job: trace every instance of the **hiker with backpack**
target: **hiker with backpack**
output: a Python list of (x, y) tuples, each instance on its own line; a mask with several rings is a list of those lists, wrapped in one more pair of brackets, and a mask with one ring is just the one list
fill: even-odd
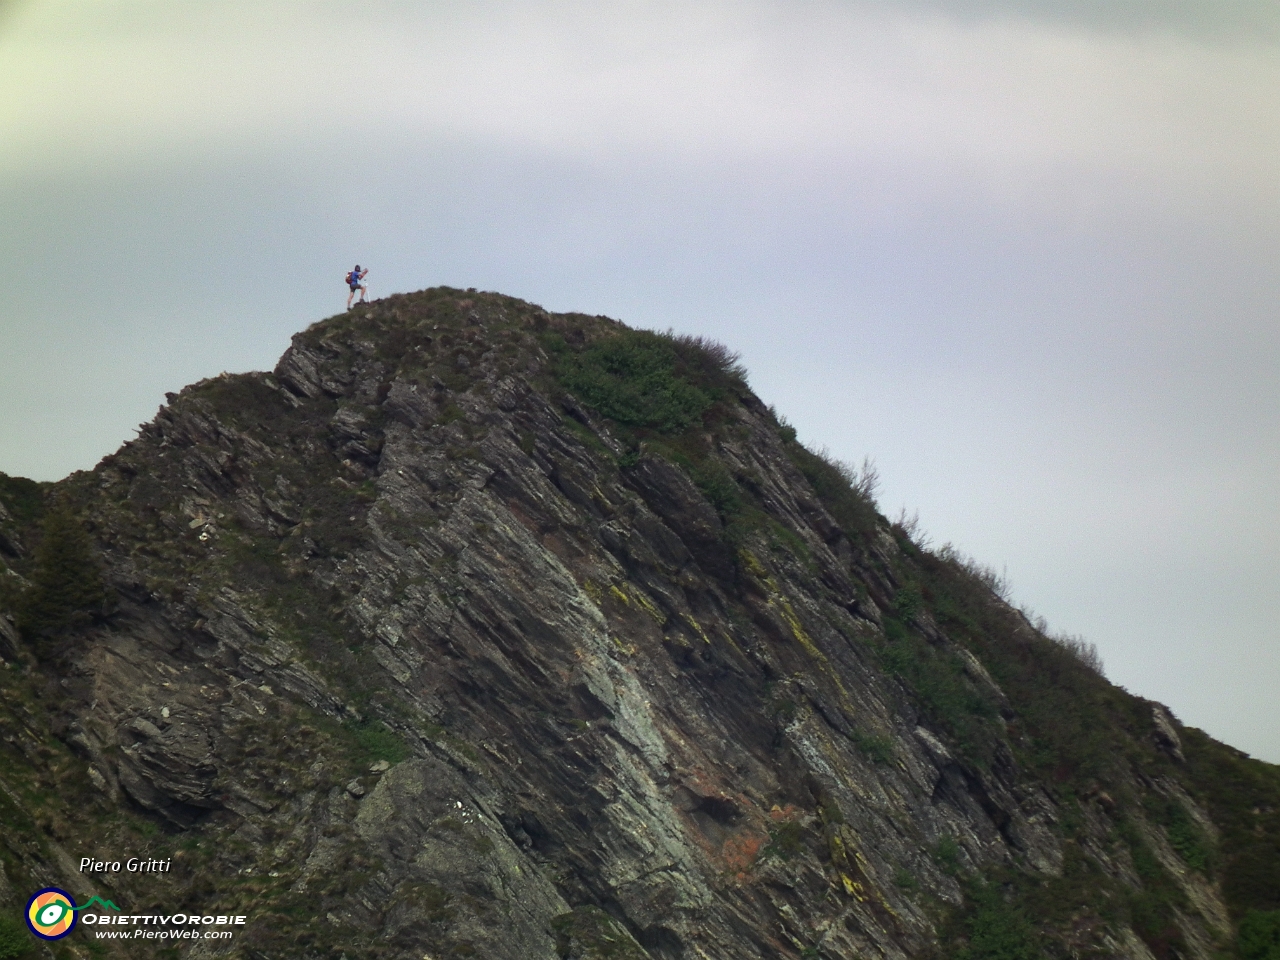
[(349, 293), (347, 307), (349, 310), (352, 303), (352, 299), (358, 290), (360, 293), (360, 302), (364, 303), (368, 287), (363, 282), (363, 278), (368, 274), (368, 268), (362, 270), (358, 263), (353, 270), (346, 275), (346, 281), (349, 287)]

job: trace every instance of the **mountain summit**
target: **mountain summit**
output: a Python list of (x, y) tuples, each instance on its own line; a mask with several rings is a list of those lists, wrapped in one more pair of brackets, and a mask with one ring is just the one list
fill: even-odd
[[(953, 550), (929, 551), (878, 513), (868, 480), (809, 450), (750, 390), (734, 357), (714, 342), (629, 329), (603, 317), (556, 315), (510, 297), (440, 288), (360, 306), (299, 333), (273, 373), (225, 375), (187, 387), (114, 456), (53, 486), (0, 477), (0, 904), (0, 958), (24, 955), (23, 903), (42, 886), (111, 900), (126, 913), (243, 915), (229, 939), (106, 939), (90, 913), (58, 948), (68, 956), (736, 960), (755, 958), (1264, 958), (1280, 931), (1280, 771), (1182, 726), (1166, 709), (1111, 685), (1080, 646), (1051, 639), (1004, 600), (997, 577)], [(130, 859), (168, 867), (110, 869)]]

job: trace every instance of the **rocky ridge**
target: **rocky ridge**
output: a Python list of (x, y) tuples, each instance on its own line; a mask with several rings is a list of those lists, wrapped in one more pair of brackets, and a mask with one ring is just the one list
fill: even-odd
[[(1166, 710), (1117, 689), (1008, 605), (985, 570), (951, 551), (927, 552), (887, 521), (837, 466), (805, 450), (716, 345), (631, 330), (605, 318), (551, 314), (511, 298), (440, 288), (364, 306), (299, 333), (273, 373), (224, 376), (188, 387), (99, 467), (37, 492), (12, 480), (0, 493), (0, 649), (5, 697), (0, 899), (17, 903), (26, 884), (59, 881), (140, 904), (219, 903), (252, 919), (231, 944), (182, 947), (182, 956), (593, 958), (1190, 957), (1233, 956), (1236, 924), (1247, 911), (1279, 908), (1260, 893), (1275, 873), (1277, 772), (1181, 726)], [(58, 577), (49, 517), (61, 513), (87, 532), (93, 568), (107, 599), (56, 620), (29, 613)], [(171, 876), (84, 878), (73, 863), (124, 846), (175, 858)]]

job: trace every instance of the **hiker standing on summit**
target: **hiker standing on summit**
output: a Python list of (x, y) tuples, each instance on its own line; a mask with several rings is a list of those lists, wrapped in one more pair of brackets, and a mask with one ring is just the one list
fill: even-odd
[(368, 274), (368, 268), (362, 270), (358, 263), (352, 271), (346, 275), (346, 280), (349, 286), (349, 293), (347, 307), (349, 309), (352, 303), (352, 299), (358, 290), (360, 293), (360, 302), (364, 303), (368, 287), (363, 282), (363, 278)]

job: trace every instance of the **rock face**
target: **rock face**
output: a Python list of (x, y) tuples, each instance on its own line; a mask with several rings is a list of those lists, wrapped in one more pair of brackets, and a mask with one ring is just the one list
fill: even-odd
[[(715, 346), (630, 331), (601, 317), (555, 316), (509, 298), (438, 290), (390, 299), (319, 324), (297, 337), (273, 373), (222, 377), (185, 389), (120, 452), (41, 495), (76, 512), (93, 537), (114, 605), (34, 643), (35, 657), (0, 616), (0, 656), (19, 663), (4, 680), (36, 720), (9, 723), (15, 782), (50, 752), (66, 805), (48, 811), (15, 783), (5, 816), (34, 835), (7, 848), (9, 881), (58, 876), (56, 847), (72, 860), (129, 844), (177, 859), (161, 888), (126, 877), (94, 878), (117, 898), (247, 913), (251, 922), (230, 944), (181, 946), (182, 955), (268, 957), (700, 958), (1002, 956), (1218, 957), (1233, 941), (1233, 911), (1221, 888), (1231, 858), (1197, 777), (1218, 745), (1110, 685), (1004, 605), (973, 563), (921, 550), (757, 400)], [(15, 580), (32, 574), (36, 525), (0, 516), (0, 552)]]

